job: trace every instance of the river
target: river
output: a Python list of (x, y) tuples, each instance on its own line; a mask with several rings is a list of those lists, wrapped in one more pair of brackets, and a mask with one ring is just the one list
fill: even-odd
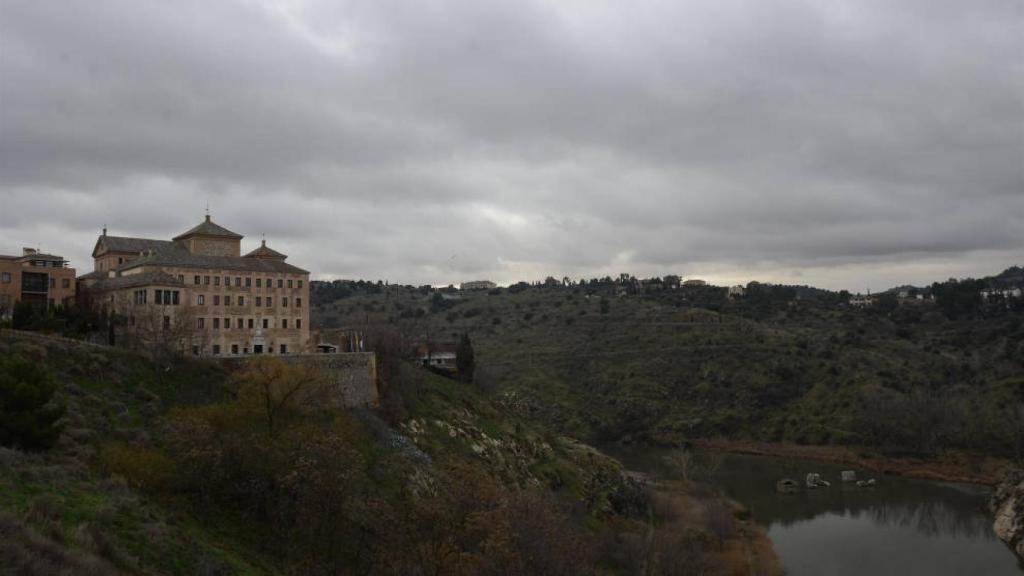
[[(725, 454), (696, 454), (690, 477), (718, 486), (725, 494), (749, 508), (755, 521), (765, 527), (788, 576), (865, 576), (869, 575), (930, 576), (1018, 576), (1024, 573), (1024, 566), (992, 532), (992, 519), (984, 508), (991, 491), (985, 486), (936, 482), (895, 477), (877, 477), (877, 487), (861, 488), (840, 482), (841, 470), (854, 470), (859, 480), (874, 477), (865, 471), (843, 465), (774, 457)], [(673, 470), (663, 462), (670, 450), (615, 448), (605, 450), (630, 468), (657, 477), (679, 476), (678, 469)], [(783, 495), (774, 489), (777, 479), (794, 478), (803, 485), (807, 472), (818, 472), (832, 486)]]

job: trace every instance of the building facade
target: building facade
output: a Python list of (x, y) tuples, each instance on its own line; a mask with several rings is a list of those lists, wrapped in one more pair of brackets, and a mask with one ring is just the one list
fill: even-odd
[(469, 291), (473, 291), (490, 290), (496, 288), (497, 284), (491, 281), (485, 280), (475, 281), (465, 282), (460, 285), (460, 290)]
[(41, 309), (73, 303), (75, 296), (75, 270), (67, 266), (67, 261), (59, 256), (41, 253), (36, 249), (24, 248), (21, 256), (0, 255), (0, 318), (6, 318), (10, 316), (16, 303), (23, 301), (29, 302)]
[(309, 311), (309, 272), (287, 263), (286, 256), (268, 247), (265, 242), (244, 256), (241, 252), (242, 236), (215, 224), (208, 215), (204, 222), (169, 241), (152, 239), (110, 236), (105, 229), (93, 249), (94, 271), (79, 278), (79, 287), (85, 301), (94, 308), (101, 308), (116, 316), (119, 336), (128, 345), (165, 345), (178, 351), (201, 356), (242, 356), (250, 354), (294, 354), (310, 352)]

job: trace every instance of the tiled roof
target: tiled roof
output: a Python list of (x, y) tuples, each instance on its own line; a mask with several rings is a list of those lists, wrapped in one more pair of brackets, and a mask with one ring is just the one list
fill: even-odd
[(118, 289), (157, 284), (167, 286), (183, 286), (183, 283), (173, 276), (165, 272), (159, 271), (155, 272), (148, 272), (117, 277), (101, 279), (91, 288), (95, 290), (105, 290)]
[(173, 238), (174, 241), (196, 235), (214, 236), (239, 239), (244, 237), (212, 222), (208, 214), (203, 222), (182, 234)]
[(118, 272), (128, 270), (142, 266), (164, 266), (185, 267), (220, 270), (229, 270), (274, 273), (286, 273), (307, 274), (307, 271), (280, 260), (226, 256), (193, 255), (186, 250), (176, 251), (158, 252), (129, 261), (116, 268)]
[(264, 258), (285, 260), (287, 256), (266, 246), (265, 240), (261, 242), (261, 246), (245, 255), (244, 258)]
[[(143, 238), (108, 236), (100, 236), (97, 242), (97, 250), (101, 244), (110, 252), (122, 252), (136, 254), (144, 251), (153, 250), (173, 250), (177, 249), (184, 250), (184, 247), (172, 241)], [(95, 249), (93, 255), (97, 255)]]
[(96, 270), (91, 272), (77, 276), (76, 280), (81, 280), (102, 279), (108, 277), (108, 272)]

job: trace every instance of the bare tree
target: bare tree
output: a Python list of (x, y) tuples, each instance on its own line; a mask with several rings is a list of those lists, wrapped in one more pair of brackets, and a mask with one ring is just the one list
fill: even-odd
[(281, 359), (267, 356), (258, 356), (247, 362), (241, 370), (233, 374), (230, 381), (240, 402), (261, 413), (266, 422), (268, 434), (274, 436), (279, 420), (287, 413), (319, 406), (329, 406), (329, 388), (318, 366), (309, 361), (287, 362)]

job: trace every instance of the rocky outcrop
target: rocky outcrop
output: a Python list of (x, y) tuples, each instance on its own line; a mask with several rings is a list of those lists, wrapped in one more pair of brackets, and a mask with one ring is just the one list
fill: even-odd
[(990, 501), (990, 510), (995, 514), (994, 531), (999, 538), (1008, 544), (1019, 557), (1024, 558), (1024, 470), (1015, 470), (1008, 473), (1003, 480), (997, 487)]

